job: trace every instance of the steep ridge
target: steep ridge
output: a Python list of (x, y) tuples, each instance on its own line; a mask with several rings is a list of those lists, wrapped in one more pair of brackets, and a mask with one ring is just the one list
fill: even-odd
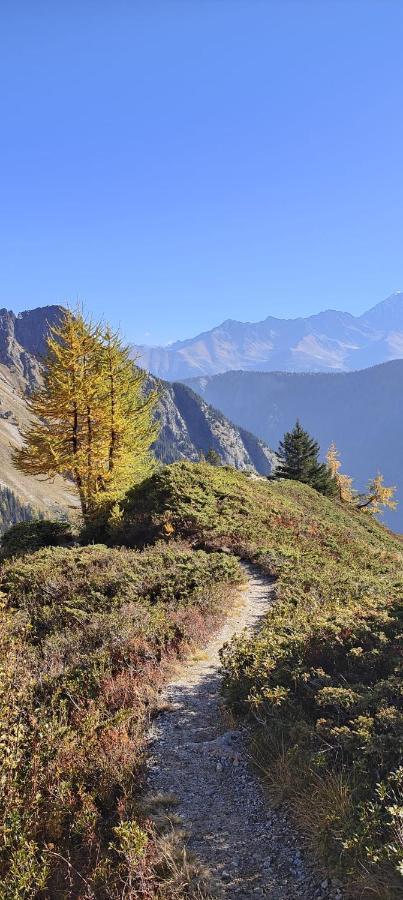
[(161, 428), (159, 436), (154, 446), (155, 455), (162, 462), (169, 463), (182, 459), (198, 461), (201, 452), (206, 454), (211, 448), (220, 454), (222, 462), (240, 469), (251, 468), (263, 475), (269, 474), (272, 470), (276, 456), (264, 442), (248, 431), (235, 425), (224, 415), (210, 405), (189, 387), (179, 383), (160, 382), (160, 399), (158, 412)]
[[(21, 446), (21, 428), (26, 426), (29, 420), (27, 398), (31, 389), (37, 385), (40, 379), (41, 365), (40, 360), (45, 351), (46, 336), (49, 326), (59, 323), (62, 310), (61, 306), (51, 306), (20, 313), (17, 317), (14, 313), (4, 309), (0, 310), (0, 486), (11, 489), (16, 498), (17, 503), (50, 517), (71, 512), (77, 505), (77, 501), (68, 482), (60, 477), (50, 480), (23, 475), (15, 469), (12, 459), (13, 450)], [(5, 519), (3, 525), (12, 524)]]
[(281, 319), (270, 316), (258, 323), (240, 322), (231, 319), (212, 329), (189, 339), (176, 342), (166, 347), (134, 346), (133, 351), (139, 354), (140, 364), (155, 375), (172, 380), (183, 380), (194, 376), (211, 375), (235, 369), (258, 371), (329, 372), (348, 371), (403, 357), (403, 292), (397, 292), (361, 316), (330, 309), (305, 318)]
[[(21, 438), (20, 429), (26, 425), (29, 420), (26, 398), (21, 391), (21, 376), (17, 374), (17, 385), (9, 370), (2, 366), (0, 370), (0, 486), (11, 489), (20, 502), (50, 518), (71, 512), (77, 505), (77, 501), (68, 482), (59, 476), (51, 480), (21, 474), (14, 466), (12, 458), (13, 450), (21, 446)], [(34, 369), (30, 368), (31, 374)]]
[(49, 327), (58, 324), (64, 307), (53, 305), (22, 312), (16, 316), (12, 311), (0, 308), (0, 365), (6, 369), (7, 375), (14, 388), (26, 393), (37, 383), (40, 376), (40, 358), (45, 353), (46, 343), (46, 337)]

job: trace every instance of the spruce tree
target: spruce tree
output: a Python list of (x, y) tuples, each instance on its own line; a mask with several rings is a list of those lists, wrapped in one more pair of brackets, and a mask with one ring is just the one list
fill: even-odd
[(319, 462), (318, 457), (320, 450), (318, 443), (303, 429), (298, 419), (296, 424), (291, 432), (286, 432), (280, 444), (277, 453), (279, 461), (274, 474), (275, 479), (283, 478), (298, 481), (311, 486), (319, 492), (328, 496), (334, 496), (337, 489), (335, 481), (326, 465)]

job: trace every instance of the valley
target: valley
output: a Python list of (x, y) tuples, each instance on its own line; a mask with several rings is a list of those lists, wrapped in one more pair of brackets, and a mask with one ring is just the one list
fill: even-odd
[[(355, 372), (341, 374), (276, 372), (272, 373), (228, 372), (208, 378), (192, 379), (189, 383), (207, 402), (212, 404), (238, 424), (255, 432), (275, 450), (284, 432), (293, 427), (297, 418), (319, 442), (323, 456), (334, 440), (340, 452), (343, 471), (353, 477), (356, 487), (362, 490), (377, 470), (383, 473), (387, 482), (397, 486), (397, 500), (403, 500), (403, 487), (401, 463), (403, 451), (403, 359)], [(385, 520), (392, 529), (403, 532), (403, 505), (401, 501), (396, 510), (385, 514)]]

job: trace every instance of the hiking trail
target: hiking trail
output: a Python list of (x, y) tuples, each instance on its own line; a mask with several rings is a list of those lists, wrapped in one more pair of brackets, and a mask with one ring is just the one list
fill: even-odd
[(252, 900), (260, 896), (276, 900), (325, 900), (342, 898), (341, 889), (335, 880), (324, 879), (315, 871), (298, 842), (298, 837), (283, 811), (271, 807), (257, 772), (252, 768), (248, 751), (248, 729), (242, 724), (229, 728), (221, 693), (220, 647), (238, 633), (255, 629), (274, 599), (274, 580), (262, 574), (257, 567), (242, 563), (248, 582), (218, 633), (210, 641), (199, 657), (188, 661), (181, 667), (180, 674), (164, 688), (161, 696), (167, 708), (153, 722), (149, 734), (150, 752), (147, 790), (151, 793), (173, 794), (177, 801), (175, 811), (181, 819), (187, 835), (186, 850), (212, 873), (214, 881), (213, 897), (238, 900)]

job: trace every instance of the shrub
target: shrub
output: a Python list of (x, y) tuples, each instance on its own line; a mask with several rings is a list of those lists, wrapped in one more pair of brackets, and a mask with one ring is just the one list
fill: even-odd
[(20, 522), (14, 525), (3, 534), (1, 540), (1, 557), (5, 559), (10, 557), (34, 552), (42, 547), (51, 546), (58, 546), (66, 544), (72, 541), (71, 526), (67, 523), (57, 521), (45, 520), (46, 519), (24, 522)]
[(0, 571), (0, 744), (1, 792), (0, 899), (65, 896), (81, 898), (85, 882), (87, 895), (121, 900), (123, 884), (130, 884), (127, 897), (150, 898), (150, 871), (154, 837), (139, 817), (138, 800), (146, 727), (170, 661), (183, 654), (189, 644), (202, 640), (221, 614), (232, 585), (242, 577), (236, 560), (223, 554), (194, 553), (183, 545), (159, 545), (142, 553), (96, 546), (81, 548), (48, 548), (4, 562)]

